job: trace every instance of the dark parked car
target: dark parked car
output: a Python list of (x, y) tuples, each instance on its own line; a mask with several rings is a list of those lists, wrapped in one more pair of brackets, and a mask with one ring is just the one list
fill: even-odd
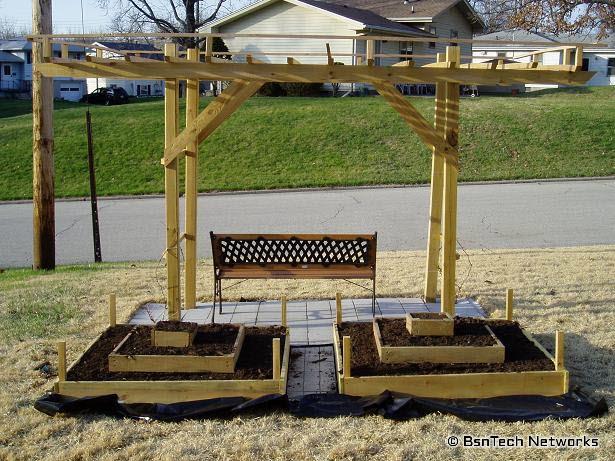
[(114, 88), (106, 88), (102, 87), (95, 90), (89, 94), (85, 95), (81, 98), (81, 102), (87, 102), (93, 104), (102, 104), (107, 105), (120, 104), (128, 102), (129, 97), (126, 91), (122, 87)]

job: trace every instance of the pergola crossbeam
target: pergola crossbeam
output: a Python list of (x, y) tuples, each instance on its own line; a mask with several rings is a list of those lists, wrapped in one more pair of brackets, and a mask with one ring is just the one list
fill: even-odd
[(270, 82), (321, 82), (362, 83), (376, 80), (391, 83), (424, 83), (445, 82), (482, 85), (508, 85), (526, 83), (559, 84), (581, 84), (586, 82), (594, 73), (579, 71), (566, 72), (559, 69), (531, 69), (446, 68), (399, 66), (332, 66), (316, 64), (300, 64), (238, 63), (225, 60), (227, 62), (192, 62), (180, 59), (169, 62), (131, 62), (121, 59), (96, 58), (96, 62), (54, 58), (51, 62), (35, 63), (35, 69), (47, 77), (99, 78), (128, 77), (135, 79), (169, 79), (238, 80)]

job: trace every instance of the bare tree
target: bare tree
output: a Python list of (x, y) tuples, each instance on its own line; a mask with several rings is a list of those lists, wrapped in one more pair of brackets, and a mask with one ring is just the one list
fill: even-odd
[(23, 37), (29, 34), (30, 30), (22, 26), (18, 27), (13, 23), (5, 19), (0, 19), (0, 39), (11, 39), (19, 37)]
[(615, 30), (615, 0), (505, 0), (501, 1), (493, 0), (470, 0), (471, 4), (484, 17), (489, 32), (505, 29), (521, 29), (558, 35), (573, 34), (596, 34), (600, 38), (604, 38)]
[[(231, 8), (232, 0), (97, 0), (100, 5), (112, 14), (112, 29), (119, 32), (140, 32), (157, 31), (171, 33), (195, 33), (203, 26)], [(177, 41), (183, 46), (199, 46), (203, 39), (184, 38)]]

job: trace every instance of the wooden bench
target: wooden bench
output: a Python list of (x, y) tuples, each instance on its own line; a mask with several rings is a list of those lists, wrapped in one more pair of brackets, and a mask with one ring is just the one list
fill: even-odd
[(214, 265), (214, 308), (218, 299), (220, 312), (222, 314), (222, 279), (339, 279), (347, 281), (351, 279), (372, 280), (372, 312), (375, 313), (376, 261), (377, 234), (294, 234), (216, 234), (210, 232)]

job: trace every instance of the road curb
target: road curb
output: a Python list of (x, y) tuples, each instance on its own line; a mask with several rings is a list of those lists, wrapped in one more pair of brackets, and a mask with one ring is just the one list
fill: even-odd
[[(330, 192), (354, 190), (398, 189), (411, 188), (425, 188), (429, 187), (429, 183), (423, 183), (421, 184), (398, 184), (376, 185), (348, 186), (314, 187), (316, 188), (293, 188), (262, 190), (234, 191), (222, 191), (204, 192), (197, 194), (200, 196), (218, 196), (253, 195), (316, 192)], [(590, 182), (591, 181), (606, 181), (615, 180), (615, 176), (595, 176), (593, 177), (564, 178), (528, 179), (493, 181), (476, 181), (460, 182), (459, 187), (483, 185), (533, 184), (540, 183)], [(123, 195), (98, 197), (98, 201), (125, 200), (142, 199), (142, 200), (163, 198), (165, 194), (148, 194), (146, 195)], [(89, 197), (69, 197), (65, 198), (57, 198), (55, 202), (76, 202), (89, 200)], [(0, 205), (21, 204), (29, 204), (33, 200), (28, 200), (0, 201)]]

